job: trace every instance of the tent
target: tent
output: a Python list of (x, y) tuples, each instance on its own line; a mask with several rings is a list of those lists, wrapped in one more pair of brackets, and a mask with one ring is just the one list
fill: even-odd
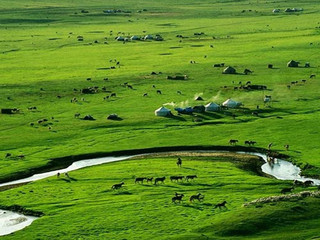
[(153, 38), (153, 36), (151, 35), (146, 35), (144, 38), (144, 40), (152, 40)]
[(129, 39), (134, 40), (140, 40), (141, 38), (135, 35), (134, 35)]
[(229, 66), (223, 70), (223, 74), (236, 74), (236, 69), (230, 66)]
[(300, 63), (293, 60), (292, 60), (287, 63), (287, 67), (298, 67), (299, 64)]
[(115, 40), (120, 41), (125, 41), (125, 38), (121, 36), (115, 38), (117, 39)]
[(236, 108), (242, 105), (242, 103), (240, 102), (235, 101), (231, 99), (229, 99), (227, 100), (221, 104), (225, 107), (232, 108)]
[(160, 107), (159, 109), (155, 110), (155, 115), (158, 116), (167, 116), (171, 115), (171, 111), (168, 109), (164, 107)]
[(205, 111), (208, 112), (219, 111), (220, 107), (218, 104), (211, 102), (206, 105), (205, 106)]

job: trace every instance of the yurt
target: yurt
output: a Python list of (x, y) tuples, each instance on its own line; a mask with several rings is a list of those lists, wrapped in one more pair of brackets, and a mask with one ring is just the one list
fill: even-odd
[(240, 102), (235, 101), (231, 99), (229, 99), (227, 100), (221, 104), (225, 107), (232, 108), (236, 108), (242, 105), (242, 103)]
[(220, 107), (218, 104), (211, 102), (206, 105), (205, 106), (205, 111), (208, 112), (212, 112), (219, 111)]
[(167, 116), (171, 115), (171, 111), (168, 109), (164, 107), (160, 107), (159, 109), (155, 110), (155, 115), (158, 116)]

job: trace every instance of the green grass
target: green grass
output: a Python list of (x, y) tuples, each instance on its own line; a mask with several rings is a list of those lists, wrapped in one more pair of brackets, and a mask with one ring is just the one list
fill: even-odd
[[(227, 146), (229, 139), (238, 139), (241, 145), (247, 140), (257, 141), (257, 147), (265, 148), (273, 141), (273, 150), (289, 155), (291, 160), (305, 169), (304, 174), (320, 176), (319, 123), (319, 41), (320, 26), (318, 22), (320, 7), (316, 0), (303, 1), (226, 1), (188, 0), (172, 2), (168, 0), (110, 1), (41, 1), (1, 0), (0, 5), (0, 108), (19, 108), (22, 112), (12, 115), (0, 114), (0, 178), (2, 182), (18, 173), (24, 174), (35, 168), (43, 167), (53, 158), (82, 154), (171, 146)], [(60, 237), (69, 231), (77, 237), (80, 232), (79, 227), (93, 219), (93, 214), (105, 224), (102, 211), (111, 198), (108, 191), (97, 204), (90, 190), (94, 181), (81, 176), (82, 181), (72, 182), (81, 193), (75, 202), (60, 197), (60, 203), (54, 192), (58, 190), (55, 178), (1, 193), (0, 197), (11, 199), (7, 203), (17, 203), (32, 209), (44, 211), (47, 215), (29, 228), (42, 228), (32, 238), (47, 238), (43, 234), (54, 234), (47, 229), (49, 221), (61, 226), (71, 221), (70, 213), (77, 214), (76, 222), (68, 227), (61, 227)], [(213, 101), (220, 104), (229, 97), (244, 103), (244, 107), (237, 110), (226, 110), (222, 112), (177, 116), (173, 118), (161, 118), (154, 116), (154, 110), (167, 103), (166, 107), (173, 110), (175, 106), (195, 106)], [(208, 236), (221, 237), (234, 230), (231, 215), (235, 220), (251, 218), (253, 223), (259, 222), (254, 210), (240, 210), (243, 199), (239, 198), (234, 210), (222, 213), (230, 224), (224, 229), (210, 231), (211, 221), (218, 226), (222, 226), (220, 215), (216, 220), (205, 220), (213, 206), (200, 205), (205, 209), (199, 218), (204, 228), (208, 230)], [(255, 189), (245, 189), (249, 180), (245, 176), (238, 188), (243, 189), (242, 196), (253, 194), (251, 199), (279, 192), (280, 182), (276, 181), (277, 187), (268, 184), (274, 180), (257, 178), (268, 183), (262, 185), (265, 190), (261, 191), (260, 181)], [(38, 184), (51, 183), (51, 193), (41, 202), (27, 203), (32, 193), (21, 194), (17, 193)], [(118, 32), (132, 35), (161, 34), (165, 41), (131, 42), (123, 44), (114, 40)], [(159, 234), (164, 231), (174, 238), (200, 238), (196, 228), (191, 222), (180, 231), (159, 226)], [(139, 200), (143, 194), (139, 186), (131, 186), (138, 191), (120, 198), (125, 202), (121, 211), (136, 216), (135, 204), (142, 204)], [(310, 207), (301, 217), (305, 222), (299, 221), (307, 230), (301, 231), (300, 240), (314, 236), (313, 220), (314, 200), (310, 200)], [(169, 197), (160, 195), (149, 200), (156, 202), (162, 219), (171, 217), (177, 206), (171, 206)], [(264, 239), (279, 239), (286, 230), (292, 233), (296, 223), (281, 226), (278, 231), (265, 229), (261, 234), (257, 233), (252, 237)], [(221, 75), (223, 68), (212, 68), (213, 63), (223, 63), (234, 66), (240, 73), (247, 67), (255, 72), (251, 75)], [(91, 86), (105, 87), (108, 91), (117, 93), (117, 97), (107, 100), (102, 99), (111, 93), (100, 92), (90, 95), (80, 94), (79, 90)], [(232, 90), (240, 82), (266, 85), (269, 90), (257, 91)], [(83, 239), (105, 237), (102, 227), (90, 223), (89, 237), (83, 233)], [(303, 203), (272, 205), (270, 214), (282, 215), (285, 210)], [(302, 7), (304, 12), (272, 14), (272, 8)], [(292, 59), (305, 63), (310, 62), (311, 68), (287, 68), (286, 63)], [(91, 114), (97, 121), (85, 121), (74, 118), (74, 113)], [(119, 166), (128, 162), (108, 166), (92, 167), (90, 171), (112, 167), (113, 171), (125, 174)], [(184, 81), (166, 80), (167, 75), (186, 74), (189, 78)], [(146, 217), (154, 205), (150, 203), (141, 207), (141, 220)], [(110, 183), (119, 180), (115, 173), (103, 186), (97, 185), (95, 189), (109, 189)], [(132, 12), (106, 15), (102, 11), (108, 9), (121, 9)], [(111, 113), (117, 113), (123, 121), (112, 121), (105, 119)], [(122, 64), (114, 70), (98, 70), (116, 65), (109, 59), (116, 59)], [(271, 95), (273, 100), (270, 106), (263, 106), (264, 95)], [(116, 234), (131, 236), (133, 230), (121, 228)], [(138, 221), (131, 219), (132, 226), (142, 231), (150, 226), (142, 225), (137, 227)], [(75, 173), (94, 177), (100, 174), (89, 174), (88, 168)], [(171, 210), (167, 213), (160, 212), (165, 201)], [(50, 219), (51, 211), (66, 214), (64, 218), (58, 215)], [(126, 81), (133, 86), (133, 90), (120, 86)], [(260, 106), (259, 117), (251, 115), (258, 105)], [(202, 95), (204, 102), (194, 101), (195, 95)], [(237, 193), (232, 191), (227, 198), (237, 199)], [(45, 118), (49, 120), (46, 124), (38, 124), (37, 120)], [(215, 190), (207, 190), (206, 196), (217, 194)], [(153, 71), (163, 73), (154, 77), (149, 74)], [(76, 41), (79, 34), (85, 38), (83, 42)], [(293, 81), (300, 81), (297, 85), (286, 88)], [(194, 36), (194, 32), (205, 32), (201, 37)], [(290, 144), (290, 151), (285, 151), (284, 144)], [(27, 111), (32, 106), (37, 106), (37, 111)], [(198, 191), (187, 186), (183, 191)], [(274, 64), (275, 69), (267, 69), (269, 63)], [(69, 102), (74, 96), (78, 99), (77, 103)], [(13, 157), (5, 159), (5, 153), (11, 153)], [(21, 154), (27, 156), (22, 161), (17, 156)], [(267, 210), (263, 208), (263, 215), (268, 219)], [(309, 79), (310, 74), (317, 74), (316, 78)], [(110, 208), (115, 217), (118, 210)], [(154, 236), (152, 230), (144, 236)], [(157, 89), (162, 91), (162, 95), (155, 94)], [(128, 165), (126, 170), (133, 171), (132, 166)], [(228, 172), (221, 179), (228, 180)], [(24, 232), (13, 234), (21, 237)], [(178, 33), (186, 37), (180, 40)], [(136, 12), (143, 9), (148, 9), (141, 13)], [(80, 13), (84, 9), (90, 13)], [(243, 176), (237, 172), (236, 178)], [(302, 79), (308, 80), (304, 85)], [(190, 64), (191, 60), (198, 63)]]
[[(296, 233), (293, 239), (302, 239), (318, 235), (318, 199), (308, 198), (304, 200), (294, 200), (277, 204), (266, 204), (258, 208), (252, 207), (242, 207), (243, 203), (248, 202), (257, 198), (272, 195), (279, 195), (280, 189), (287, 186), (291, 183), (258, 176), (242, 168), (251, 161), (257, 161), (257, 157), (221, 155), (209, 157), (210, 156), (182, 156), (183, 161), (182, 168), (176, 168), (176, 157), (171, 156), (147, 157), (143, 159), (125, 161), (87, 168), (69, 173), (71, 180), (63, 176), (59, 178), (53, 177), (3, 192), (1, 196), (1, 204), (6, 205), (17, 204), (33, 210), (42, 212), (46, 215), (37, 220), (29, 227), (3, 239), (122, 239), (201, 239), (206, 236), (218, 239), (242, 237), (249, 238), (278, 239), (285, 236), (287, 230), (298, 226), (309, 231)], [(134, 184), (134, 179), (141, 176), (156, 177), (166, 176), (165, 184)], [(170, 182), (169, 176), (176, 175), (192, 175), (197, 173), (198, 179), (188, 182)], [(189, 203), (189, 197), (199, 192), (206, 196), (203, 202)], [(184, 202), (175, 204), (170, 201), (176, 192), (185, 194)], [(122, 181), (126, 182), (124, 188), (117, 191), (112, 191), (111, 186)], [(225, 200), (228, 202), (227, 209), (214, 209), (214, 205)], [(304, 190), (300, 188), (294, 191)]]

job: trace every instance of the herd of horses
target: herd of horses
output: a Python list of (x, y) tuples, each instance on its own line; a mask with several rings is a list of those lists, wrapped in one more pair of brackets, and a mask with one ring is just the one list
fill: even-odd
[[(154, 182), (154, 185), (157, 185), (159, 183), (165, 184), (164, 183), (167, 177), (163, 176), (165, 177), (159, 177), (155, 178), (151, 177), (136, 177), (134, 183), (137, 184), (142, 184), (145, 180), (148, 184)], [(175, 182), (183, 181), (183, 178), (184, 179), (189, 182), (189, 180), (193, 180), (197, 178), (197, 175), (189, 175), (185, 176), (170, 176), (170, 181), (172, 182), (177, 181)], [(197, 200), (201, 203), (204, 199), (205, 195), (201, 194), (202, 193), (198, 193), (190, 196), (189, 200), (191, 203)], [(175, 194), (172, 198), (172, 203), (181, 203), (186, 195), (175, 192)], [(122, 188), (125, 183), (123, 182), (112, 185), (111, 189), (114, 190), (118, 190)], [(219, 209), (223, 208), (227, 208), (226, 205), (227, 201), (222, 201), (224, 202), (219, 203), (214, 206), (214, 208), (219, 208)]]

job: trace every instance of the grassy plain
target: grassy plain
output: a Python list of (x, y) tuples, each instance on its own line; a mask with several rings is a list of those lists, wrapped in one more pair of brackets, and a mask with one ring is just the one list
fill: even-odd
[[(41, 1), (1, 0), (0, 5), (0, 108), (19, 108), (22, 112), (12, 115), (0, 114), (0, 177), (3, 181), (14, 173), (22, 173), (30, 169), (43, 166), (53, 158), (88, 153), (105, 152), (166, 146), (228, 145), (229, 139), (252, 140), (257, 141), (257, 146), (264, 148), (273, 141), (273, 149), (289, 155), (299, 165), (309, 164), (316, 167), (305, 172), (320, 176), (319, 123), (319, 75), (319, 15), (320, 6), (316, 0), (303, 1), (212, 1), (202, 0), (168, 1), (129, 1), (125, 0), (109, 1)], [(56, 204), (50, 205), (57, 185), (52, 183), (50, 193), (42, 202), (27, 203), (30, 193), (23, 195), (15, 193), (39, 184), (39, 192), (43, 185), (57, 180), (50, 179), (1, 193), (1, 197), (28, 207), (42, 210), (49, 215), (38, 221), (47, 234), (52, 234), (46, 222), (52, 212), (59, 211), (68, 216), (62, 219), (60, 215), (54, 219), (62, 224), (76, 218), (75, 231), (79, 231), (81, 225), (94, 218), (85, 214), (99, 208), (95, 214), (104, 220), (101, 210), (109, 199), (108, 195), (101, 196), (101, 204), (86, 193), (78, 198), (89, 205), (71, 203), (76, 197), (59, 197), (62, 210)], [(238, 110), (163, 118), (155, 117), (154, 110), (167, 103), (166, 107), (196, 105), (212, 102), (222, 103), (227, 97), (243, 102), (244, 107)], [(76, 172), (82, 180), (72, 184), (77, 188), (90, 190), (92, 181), (85, 182), (85, 175), (100, 177), (89, 171), (110, 171), (110, 183), (117, 180), (117, 174), (125, 174), (118, 168), (123, 162)], [(258, 222), (259, 215), (252, 214), (256, 209), (247, 210), (239, 209), (220, 214), (214, 221), (219, 227), (235, 224), (232, 220), (252, 218), (249, 222)], [(161, 34), (165, 41), (137, 41), (124, 44), (114, 40), (118, 32), (131, 35)], [(240, 73), (247, 67), (255, 72), (251, 75), (222, 75), (222, 68), (212, 68), (213, 63), (223, 63), (234, 66)], [(115, 98), (102, 100), (108, 93), (102, 91), (91, 95), (85, 95), (73, 90), (97, 85), (117, 94)], [(251, 199), (279, 192), (279, 180), (262, 179), (276, 183), (276, 188), (263, 183), (263, 191), (253, 189)], [(129, 214), (135, 214), (133, 205), (140, 204), (135, 201), (143, 192), (140, 188), (135, 195), (120, 195), (124, 210), (126, 204), (131, 204)], [(240, 82), (266, 85), (269, 90), (261, 91), (232, 90)], [(304, 12), (272, 14), (272, 8), (302, 7)], [(312, 64), (310, 68), (287, 68), (286, 63), (291, 59)], [(295, 224), (291, 222), (268, 234), (281, 234), (289, 229), (293, 235)], [(282, 215), (287, 206), (281, 204), (263, 209), (265, 215), (272, 208), (276, 214)], [(166, 75), (185, 74), (190, 77), (184, 81), (167, 80)], [(155, 202), (160, 210), (167, 196), (153, 198), (152, 192), (145, 192), (151, 195), (151, 202)], [(81, 113), (82, 117), (90, 113), (96, 121), (85, 121), (74, 118), (74, 113)], [(103, 14), (105, 9), (117, 9), (128, 10), (133, 13)], [(112, 113), (117, 113), (123, 121), (110, 121), (105, 118)], [(243, 179), (239, 187), (243, 190), (242, 197), (249, 194), (245, 189), (249, 179)], [(313, 236), (313, 220), (309, 220), (311, 227), (300, 238)], [(272, 103), (265, 107), (263, 101), (264, 95), (272, 95)], [(120, 205), (114, 199), (116, 208), (109, 207), (107, 211), (114, 211), (114, 219)], [(120, 60), (120, 68), (101, 70), (116, 65), (111, 59)], [(206, 101), (198, 102), (193, 99), (200, 94)], [(142, 214), (146, 214), (153, 205), (149, 202)], [(37, 120), (47, 118), (49, 122), (38, 125)], [(71, 230), (67, 227), (61, 229), (61, 236)], [(302, 216), (306, 217), (315, 209), (311, 207)], [(120, 86), (126, 82), (132, 85), (133, 89)], [(251, 114), (260, 105), (258, 117)], [(37, 106), (37, 111), (28, 111), (27, 107)], [(76, 41), (79, 34), (84, 37), (84, 42)], [(194, 36), (194, 32), (205, 32), (201, 37)], [(20, 160), (15, 157), (23, 153), (26, 159)], [(4, 158), (7, 152), (13, 154), (12, 158)], [(235, 199), (237, 194), (228, 194), (228, 198)], [(74, 96), (78, 99), (77, 103), (69, 102)], [(243, 177), (230, 165), (237, 177)], [(269, 63), (274, 64), (274, 69), (266, 68)], [(150, 75), (151, 71), (163, 73), (159, 75)], [(290, 145), (289, 151), (284, 150), (285, 143)], [(293, 80), (299, 83), (287, 88)], [(179, 34), (188, 37), (181, 39), (175, 36)], [(13, 235), (22, 236), (27, 230)], [(162, 91), (162, 95), (155, 94), (157, 89)], [(316, 74), (315, 78), (309, 79), (310, 74)], [(262, 178), (256, 177), (258, 186)], [(83, 8), (90, 13), (80, 13)], [(38, 223), (29, 228), (39, 228)], [(29, 229), (27, 234), (37, 234)], [(131, 203), (124, 203), (129, 196)], [(310, 200), (308, 206), (313, 206), (314, 202)], [(40, 230), (40, 239), (45, 237)], [(192, 59), (197, 64), (189, 64)], [(97, 234), (102, 234), (97, 226)], [(167, 214), (161, 213), (159, 219)], [(212, 206), (200, 206), (208, 209)], [(29, 123), (36, 123), (32, 128)], [(136, 12), (143, 9), (148, 11)], [(234, 120), (232, 114), (237, 116)]]

